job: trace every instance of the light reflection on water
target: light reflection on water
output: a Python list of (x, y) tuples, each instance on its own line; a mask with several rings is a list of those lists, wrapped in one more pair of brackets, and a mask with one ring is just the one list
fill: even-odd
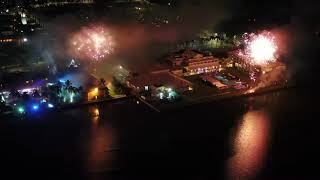
[(233, 157), (228, 161), (227, 166), (227, 176), (231, 179), (249, 179), (254, 177), (259, 171), (262, 167), (264, 163), (265, 157), (267, 153), (268, 145), (270, 137), (270, 120), (267, 115), (264, 111), (250, 111), (244, 115), (242, 121), (239, 125), (238, 129), (234, 138), (233, 146), (235, 153)]
[(92, 124), (89, 135), (90, 135), (89, 140), (88, 159), (87, 167), (88, 165), (88, 171), (91, 172), (100, 172), (104, 171), (108, 168), (111, 167), (111, 163), (112, 157), (110, 150), (112, 145), (113, 136), (112, 135), (112, 130), (109, 125), (104, 121), (108, 121), (105, 119), (103, 119), (103, 122), (99, 122), (101, 117), (99, 106), (89, 107), (89, 113), (91, 118)]
[(92, 107), (89, 109), (91, 116), (92, 123), (93, 127), (96, 127), (98, 124), (100, 116), (100, 111), (98, 107), (97, 106), (93, 106), (95, 107)]

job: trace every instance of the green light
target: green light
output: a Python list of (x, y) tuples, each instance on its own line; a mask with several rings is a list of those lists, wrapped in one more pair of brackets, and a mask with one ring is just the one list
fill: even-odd
[(74, 95), (76, 94), (72, 93), (71, 93), (69, 97), (70, 101), (70, 103), (73, 103), (74, 101)]
[(19, 113), (23, 113), (25, 111), (23, 107), (19, 107), (18, 110)]

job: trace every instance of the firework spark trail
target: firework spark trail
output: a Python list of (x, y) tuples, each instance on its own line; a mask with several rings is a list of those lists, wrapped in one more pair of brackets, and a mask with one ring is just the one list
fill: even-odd
[(108, 55), (112, 53), (114, 48), (114, 42), (112, 36), (108, 33), (104, 27), (101, 26), (99, 27), (83, 28), (80, 32), (76, 33), (71, 40), (74, 51), (77, 56), (83, 57), (98, 61), (104, 58)]

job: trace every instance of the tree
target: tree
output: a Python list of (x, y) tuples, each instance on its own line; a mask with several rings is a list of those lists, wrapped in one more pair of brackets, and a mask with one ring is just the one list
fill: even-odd
[(40, 98), (41, 97), (39, 91), (36, 89), (35, 89), (32, 94), (33, 97), (36, 98)]
[(63, 84), (59, 83), (48, 87), (48, 96), (50, 100), (51, 101), (55, 103), (59, 102), (60, 97), (59, 96), (61, 95), (62, 91), (62, 85)]
[(11, 99), (12, 98), (15, 99), (16, 98), (20, 98), (21, 96), (21, 95), (17, 90), (13, 89), (14, 90), (11, 90), (9, 95)]
[(128, 88), (125, 87), (115, 78), (114, 77), (112, 83), (115, 89), (115, 92), (118, 94), (127, 94), (125, 93), (129, 92)]
[(108, 87), (105, 87), (103, 90), (104, 95), (103, 93), (104, 97), (110, 97), (110, 95)]
[(199, 33), (199, 38), (202, 39), (210, 39), (210, 38), (215, 36), (216, 33), (210, 30), (203, 30), (203, 31)]
[(72, 86), (72, 82), (69, 80), (68, 79), (65, 83), (66, 88), (70, 88), (68, 87)]
[(102, 78), (99, 80), (99, 87), (102, 88), (106, 87), (106, 80)]

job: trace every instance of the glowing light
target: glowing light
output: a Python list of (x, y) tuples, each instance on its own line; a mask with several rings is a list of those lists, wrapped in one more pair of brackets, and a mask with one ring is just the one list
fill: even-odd
[(100, 89), (96, 88), (94, 89), (94, 93), (98, 94), (99, 90)]
[(164, 95), (164, 93), (160, 92), (159, 97), (160, 95), (160, 99), (163, 99)]
[(278, 49), (277, 45), (276, 44), (275, 37), (269, 32), (263, 32), (263, 33), (256, 35), (255, 34), (247, 35), (244, 37), (246, 45), (246, 49), (244, 53), (241, 52), (240, 54), (246, 56), (251, 62), (251, 63), (260, 65), (270, 63), (268, 62), (273, 62), (277, 59), (276, 58), (275, 56)]
[(24, 113), (25, 111), (23, 107), (19, 107), (18, 110), (19, 113)]
[(98, 27), (94, 27), (84, 28), (79, 32), (75, 34), (71, 40), (74, 53), (79, 56), (81, 56), (85, 58), (89, 58), (97, 61), (105, 57), (113, 52), (114, 46), (114, 42), (112, 37), (109, 33), (105, 27), (99, 26)]
[(34, 105), (32, 106), (33, 110), (38, 110), (39, 108), (39, 106), (38, 105)]
[(69, 97), (70, 101), (70, 103), (73, 103), (74, 102), (74, 98), (75, 94), (73, 93), (71, 93)]
[(89, 92), (88, 95), (88, 99), (89, 101), (94, 99), (98, 99), (99, 91), (99, 89), (97, 88), (95, 88)]
[(48, 108), (54, 108), (54, 105), (50, 103), (48, 104)]
[(251, 111), (245, 114), (241, 123), (238, 128), (233, 144), (235, 152), (235, 155), (229, 160), (228, 165), (228, 175), (231, 177), (228, 179), (252, 179), (259, 171), (263, 166), (265, 158), (267, 153), (269, 141), (270, 133), (270, 123), (268, 115), (262, 111)]
[(28, 42), (28, 39), (27, 38), (23, 38), (23, 42)]
[(47, 101), (46, 99), (43, 99), (39, 102), (44, 103), (48, 102)]
[(100, 114), (99, 110), (100, 109), (96, 108), (94, 110), (94, 116), (99, 116)]

